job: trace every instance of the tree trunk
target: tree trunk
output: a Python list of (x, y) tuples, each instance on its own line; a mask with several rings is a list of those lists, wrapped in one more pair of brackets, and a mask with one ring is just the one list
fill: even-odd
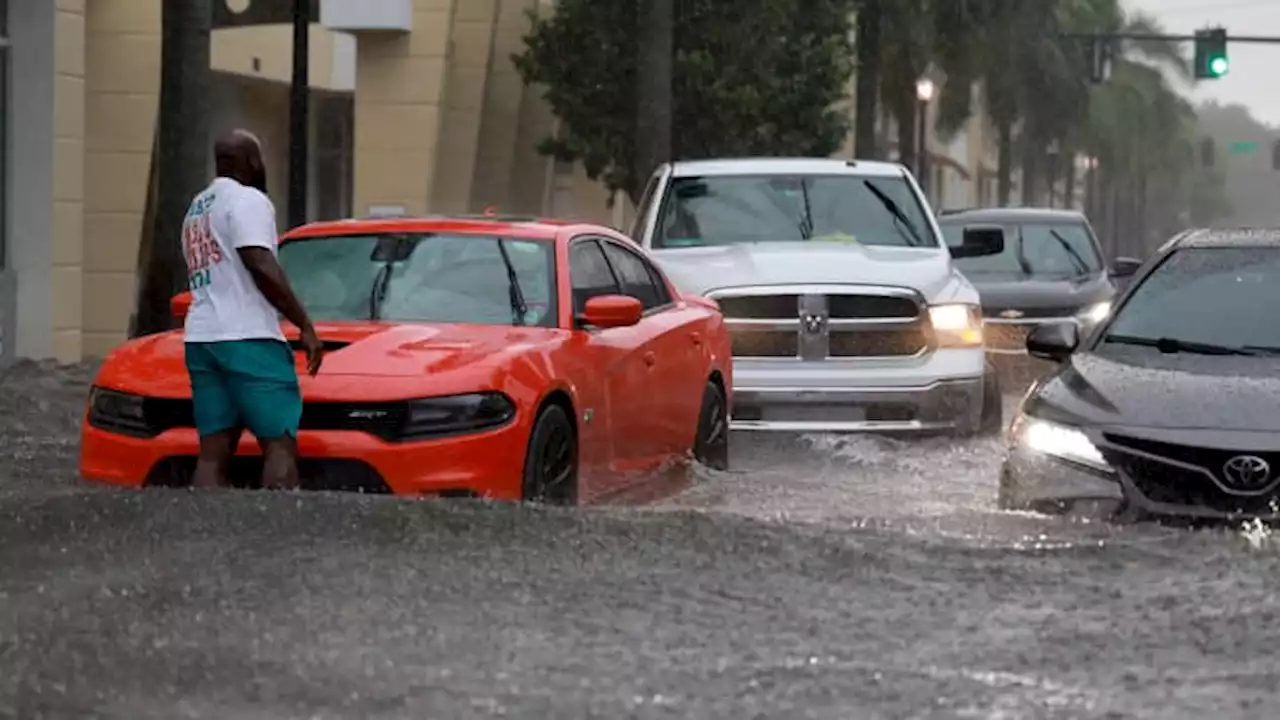
[(997, 121), (998, 155), (997, 178), (998, 206), (1005, 207), (1010, 203), (1012, 192), (1012, 156), (1013, 152), (1012, 129), (1012, 120), (1008, 118), (1003, 118)]
[(186, 286), (186, 269), (181, 244), (181, 228), (189, 202), (208, 182), (209, 137), (208, 106), (210, 75), (210, 36), (213, 0), (164, 0), (162, 8), (162, 45), (160, 94), (157, 121), (156, 200), (153, 233), (141, 263), (142, 275), (136, 309), (135, 337), (171, 329), (170, 298)]
[(882, 0), (864, 0), (857, 15), (856, 42), (857, 64), (856, 87), (855, 132), (854, 157), (872, 160), (881, 158), (881, 151), (877, 143), (876, 123), (878, 115), (878, 102), (880, 90), (881, 60), (882, 45), (881, 38), (883, 15)]
[(918, 168), (917, 163), (917, 103), (914, 87), (909, 90), (900, 90), (894, 94), (895, 115), (897, 123), (897, 131), (898, 161), (905, 166), (914, 174)]
[(633, 203), (638, 204), (649, 176), (659, 165), (672, 159), (672, 145), (673, 105), (672, 86), (674, 48), (674, 0), (638, 0), (638, 17), (637, 108), (635, 164), (628, 192)]
[(1031, 136), (1024, 129), (1020, 143), (1020, 165), (1021, 185), (1020, 192), (1022, 206), (1035, 206), (1039, 204), (1038, 199), (1040, 163), (1038, 151), (1034, 150), (1036, 144)]
[(1076, 191), (1077, 181), (1076, 154), (1073, 149), (1063, 153), (1063, 164), (1062, 169), (1065, 174), (1064, 180), (1063, 207), (1067, 209), (1076, 209)]

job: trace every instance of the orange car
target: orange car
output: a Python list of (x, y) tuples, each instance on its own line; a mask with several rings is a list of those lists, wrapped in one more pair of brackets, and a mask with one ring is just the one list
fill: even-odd
[[(714, 302), (681, 294), (629, 238), (602, 226), (516, 218), (383, 218), (314, 223), (284, 235), (278, 257), (328, 349), (323, 366), (314, 379), (300, 372), (304, 406), (299, 437), (302, 482), (306, 488), (539, 501), (561, 504), (599, 501), (682, 467), (690, 455), (713, 467), (726, 468), (732, 380), (730, 340)], [(130, 486), (181, 486), (190, 482), (197, 449), (181, 330), (129, 341), (109, 354), (91, 391), (82, 430), (80, 470), (85, 479)], [(238, 485), (257, 485), (260, 466), (257, 443), (246, 437), (231, 472)], [(191, 300), (186, 292), (173, 299), (174, 314), (182, 318)], [(286, 325), (286, 335), (296, 344), (297, 329)]]

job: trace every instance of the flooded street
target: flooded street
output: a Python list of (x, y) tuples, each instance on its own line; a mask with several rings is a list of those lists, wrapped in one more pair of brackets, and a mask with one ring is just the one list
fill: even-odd
[(999, 442), (736, 435), (733, 472), (702, 472), (697, 486), (652, 508), (569, 510), (347, 496), (122, 491), (81, 485), (74, 479), (76, 421), (88, 373), (27, 365), (0, 379), (0, 441), (7, 456), (0, 468), (0, 718), (209, 718), (623, 718), (1270, 718), (1280, 716), (1280, 553), (1263, 529), (1197, 532), (1152, 526), (1120, 527), (994, 510)]

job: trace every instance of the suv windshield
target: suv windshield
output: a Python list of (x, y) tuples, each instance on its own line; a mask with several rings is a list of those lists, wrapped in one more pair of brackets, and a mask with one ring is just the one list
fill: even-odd
[[(1081, 223), (1003, 224), (1006, 240), (1004, 252), (996, 255), (955, 259), (955, 264), (962, 273), (971, 274), (1072, 277), (1101, 273), (1102, 263), (1087, 227)], [(947, 244), (954, 247), (962, 244), (964, 224), (958, 222), (948, 223), (943, 221), (942, 231)]]
[(1107, 330), (1104, 342), (1128, 345), (1149, 345), (1177, 351), (1182, 344), (1195, 353), (1196, 345), (1223, 349), (1280, 348), (1280, 319), (1273, 310), (1280, 305), (1280, 249), (1258, 248), (1184, 248), (1174, 252), (1135, 289)]
[(938, 243), (926, 215), (914, 192), (902, 177), (839, 175), (685, 177), (674, 179), (663, 205), (652, 241), (653, 248), (674, 248), (761, 242), (812, 241), (856, 242), (867, 245), (937, 247)]
[(403, 235), (352, 235), (293, 240), (281, 244), (278, 258), (298, 297), (315, 321), (349, 321), (377, 319), (392, 322), (507, 324), (556, 327), (553, 245), (548, 242), (504, 239), (480, 235), (407, 234)]

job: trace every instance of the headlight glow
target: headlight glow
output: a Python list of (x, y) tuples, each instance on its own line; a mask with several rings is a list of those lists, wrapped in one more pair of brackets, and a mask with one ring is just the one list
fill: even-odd
[(929, 308), (930, 320), (936, 335), (939, 347), (968, 347), (981, 346), (983, 342), (982, 321), (980, 309), (977, 305), (960, 304), (935, 305)]
[(1110, 314), (1112, 309), (1112, 303), (1108, 300), (1083, 307), (1077, 315), (1077, 317), (1089, 324), (1095, 324), (1100, 323), (1106, 319)]
[(1095, 445), (1079, 429), (1033, 417), (1021, 416), (1014, 429), (1015, 440), (1021, 447), (1034, 453), (1042, 454), (1083, 465), (1102, 472), (1111, 472), (1112, 468)]

